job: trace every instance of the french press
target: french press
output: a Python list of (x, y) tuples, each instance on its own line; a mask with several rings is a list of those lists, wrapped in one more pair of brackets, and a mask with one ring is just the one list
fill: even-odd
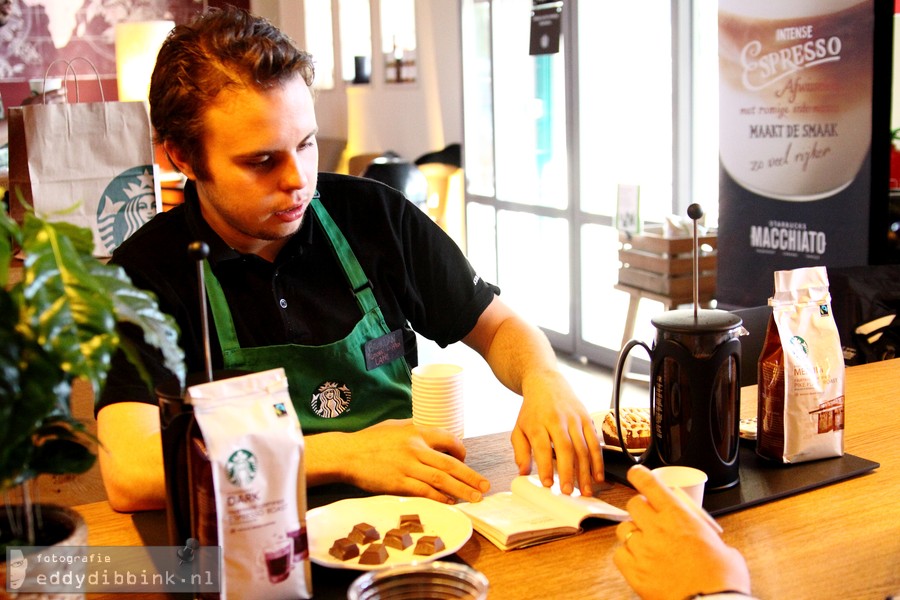
[[(180, 383), (173, 379), (159, 385), (156, 389), (160, 410), (160, 421), (166, 494), (167, 529), (170, 545), (184, 545), (188, 539), (197, 537), (197, 511), (193, 501), (194, 493), (200, 484), (195, 473), (198, 469), (191, 469), (197, 462), (191, 452), (191, 436), (196, 429), (192, 405), (187, 401)], [(197, 262), (199, 301), (204, 339), (205, 372), (188, 374), (185, 387), (202, 383), (244, 375), (246, 371), (234, 370), (221, 370), (213, 372), (210, 353), (209, 327), (206, 315), (206, 300), (203, 279), (202, 261), (209, 253), (208, 245), (201, 242), (193, 242), (188, 249), (189, 256)]]
[(699, 308), (697, 221), (703, 213), (699, 205), (693, 203), (688, 209), (688, 214), (694, 222), (693, 275), (693, 309), (671, 310), (650, 320), (658, 332), (652, 348), (642, 341), (633, 339), (624, 346), (618, 358), (614, 382), (613, 401), (619, 438), (623, 439), (619, 414), (621, 377), (628, 354), (636, 346), (643, 346), (650, 357), (650, 411), (651, 441), (647, 451), (635, 456), (625, 450), (624, 455), (636, 463), (646, 462), (651, 467), (670, 465), (690, 466), (704, 471), (708, 478), (706, 490), (730, 488), (739, 482), (739, 405), (742, 320), (738, 316), (722, 310)]

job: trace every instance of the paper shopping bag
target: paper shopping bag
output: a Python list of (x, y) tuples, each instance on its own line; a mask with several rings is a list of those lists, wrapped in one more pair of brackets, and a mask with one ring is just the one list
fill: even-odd
[(114, 249), (161, 210), (161, 194), (151, 139), (149, 118), (143, 102), (86, 102), (76, 103), (31, 105), (10, 109), (10, 202), (12, 215), (19, 218), (24, 210), (19, 201), (19, 196), (32, 207), (37, 215), (51, 221), (66, 221), (92, 230), (94, 235), (94, 255), (108, 258)]

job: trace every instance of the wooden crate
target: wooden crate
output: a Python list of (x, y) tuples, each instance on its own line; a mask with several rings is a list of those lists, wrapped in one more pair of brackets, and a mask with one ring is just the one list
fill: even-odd
[[(693, 237), (663, 237), (661, 229), (649, 229), (639, 234), (628, 234), (620, 231), (619, 268), (618, 283), (625, 288), (633, 288), (671, 298), (676, 305), (693, 301), (692, 256)], [(717, 238), (715, 234), (699, 236), (698, 241), (702, 249), (699, 258), (699, 301), (708, 302), (715, 295), (717, 256)]]

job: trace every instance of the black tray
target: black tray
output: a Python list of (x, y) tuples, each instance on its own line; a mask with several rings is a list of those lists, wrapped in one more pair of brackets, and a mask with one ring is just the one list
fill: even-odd
[[(828, 485), (867, 473), (879, 467), (878, 463), (846, 453), (842, 456), (794, 464), (780, 464), (760, 458), (752, 448), (742, 444), (740, 448), (739, 484), (727, 489), (718, 491), (707, 491), (704, 495), (703, 505), (708, 512), (715, 516), (735, 511)], [(633, 463), (623, 456), (621, 452), (608, 450), (603, 453), (607, 478), (629, 486), (625, 475)]]

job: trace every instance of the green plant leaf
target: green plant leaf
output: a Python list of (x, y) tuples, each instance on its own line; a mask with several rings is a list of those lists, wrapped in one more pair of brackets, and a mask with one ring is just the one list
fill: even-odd
[[(178, 329), (174, 319), (160, 311), (155, 296), (136, 288), (121, 268), (104, 264), (93, 256), (93, 236), (90, 230), (63, 222), (49, 222), (27, 212), (21, 228), (5, 214), (0, 214), (0, 282), (0, 356), (0, 478), (0, 491), (25, 483), (42, 473), (60, 474), (84, 472), (96, 460), (90, 448), (96, 440), (86, 433), (84, 426), (72, 417), (69, 405), (72, 382), (79, 377), (88, 381), (97, 396), (102, 390), (115, 351), (122, 350), (150, 386), (150, 380), (138, 354), (120, 335), (120, 326), (139, 326), (147, 342), (161, 351), (168, 368), (184, 382), (184, 355), (177, 343)], [(20, 246), (24, 256), (23, 279), (8, 286), (8, 271), (13, 249)]]
[(112, 302), (107, 292), (91, 275), (86, 263), (95, 260), (90, 254), (93, 246), (90, 230), (70, 227), (65, 223), (50, 224), (27, 214), (25, 218), (23, 248), (25, 255), (21, 320), (28, 325), (28, 335), (52, 357), (67, 374), (88, 378), (95, 391), (99, 389), (118, 342)]
[(9, 268), (14, 247), (19, 246), (21, 242), (22, 233), (18, 226), (15, 222), (5, 210), (0, 210), (0, 287), (6, 288), (9, 281)]
[[(121, 267), (96, 262), (91, 267), (90, 272), (111, 295), (116, 321), (136, 325), (143, 331), (145, 341), (161, 351), (166, 366), (184, 385), (185, 375), (184, 352), (178, 344), (178, 328), (174, 318), (160, 310), (155, 294), (135, 287), (126, 273)], [(127, 342), (127, 338), (117, 337), (118, 347), (123, 350), (138, 370), (147, 385), (152, 387), (152, 383), (140, 359)]]

